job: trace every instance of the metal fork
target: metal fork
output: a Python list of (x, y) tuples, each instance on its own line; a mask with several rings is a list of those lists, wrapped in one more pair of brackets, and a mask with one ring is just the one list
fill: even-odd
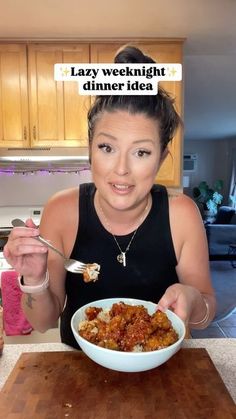
[[(56, 248), (48, 241), (39, 235), (40, 236), (34, 237), (36, 239), (61, 256), (64, 260), (64, 266), (66, 270), (75, 273), (84, 273), (86, 270), (87, 265), (86, 264), (76, 260), (65, 257), (63, 253)], [(26, 226), (23, 220), (19, 219), (13, 219), (12, 222), (13, 227), (24, 227)]]

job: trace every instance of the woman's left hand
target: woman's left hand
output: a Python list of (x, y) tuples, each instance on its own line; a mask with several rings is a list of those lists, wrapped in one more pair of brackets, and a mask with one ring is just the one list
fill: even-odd
[(178, 283), (179, 284), (174, 284), (167, 288), (166, 292), (164, 294), (157, 304), (157, 308), (164, 312), (167, 309), (172, 309), (176, 315), (177, 315), (187, 324), (191, 316), (194, 306), (194, 304), (201, 294), (198, 290), (191, 286)]

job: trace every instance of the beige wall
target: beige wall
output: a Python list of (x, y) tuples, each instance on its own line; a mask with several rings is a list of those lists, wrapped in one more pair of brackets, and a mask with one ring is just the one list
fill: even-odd
[(43, 206), (51, 195), (63, 189), (75, 187), (84, 182), (91, 181), (91, 175), (90, 171), (86, 170), (78, 173), (79, 174), (69, 173), (60, 173), (54, 174), (44, 173), (30, 174), (26, 175), (18, 174), (11, 175), (0, 172), (0, 207), (9, 206)]

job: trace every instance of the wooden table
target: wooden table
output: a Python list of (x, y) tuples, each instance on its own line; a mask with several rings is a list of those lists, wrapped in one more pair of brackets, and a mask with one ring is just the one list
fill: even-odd
[(33, 413), (32, 418), (50, 418), (111, 419), (115, 417), (119, 419), (137, 418), (186, 419), (212, 418), (219, 419), (235, 419), (236, 415), (236, 379), (236, 339), (209, 339), (197, 340), (191, 339), (184, 342), (183, 348), (174, 357), (161, 367), (142, 373), (121, 373), (104, 368), (96, 364), (79, 351), (74, 351), (66, 345), (58, 344), (18, 345), (6, 345), (0, 361), (0, 370), (5, 374), (2, 383), (9, 377), (2, 390), (0, 397), (0, 417), (28, 418), (29, 412)]

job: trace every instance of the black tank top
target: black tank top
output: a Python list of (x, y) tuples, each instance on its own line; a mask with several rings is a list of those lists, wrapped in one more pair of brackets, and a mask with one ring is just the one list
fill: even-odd
[[(175, 269), (177, 262), (170, 230), (169, 217), (168, 195), (165, 187), (160, 185), (154, 185), (152, 189), (152, 207), (148, 215), (138, 229), (127, 254), (127, 266), (125, 267), (117, 261), (117, 256), (120, 252), (112, 235), (102, 225), (97, 215), (94, 205), (94, 197), (96, 189), (93, 183), (80, 184), (79, 215), (79, 226), (71, 257), (86, 263), (91, 263), (95, 262), (101, 265), (99, 279), (95, 282), (85, 283), (81, 275), (68, 272), (65, 283), (67, 299), (65, 307), (61, 317), (60, 325), (62, 342), (74, 347), (79, 348), (73, 336), (70, 325), (71, 317), (78, 308), (85, 304), (100, 299), (116, 297), (121, 298), (134, 298), (158, 302), (168, 286), (179, 281)], [(122, 250), (125, 250), (131, 238), (133, 233), (123, 236), (116, 236)]]

